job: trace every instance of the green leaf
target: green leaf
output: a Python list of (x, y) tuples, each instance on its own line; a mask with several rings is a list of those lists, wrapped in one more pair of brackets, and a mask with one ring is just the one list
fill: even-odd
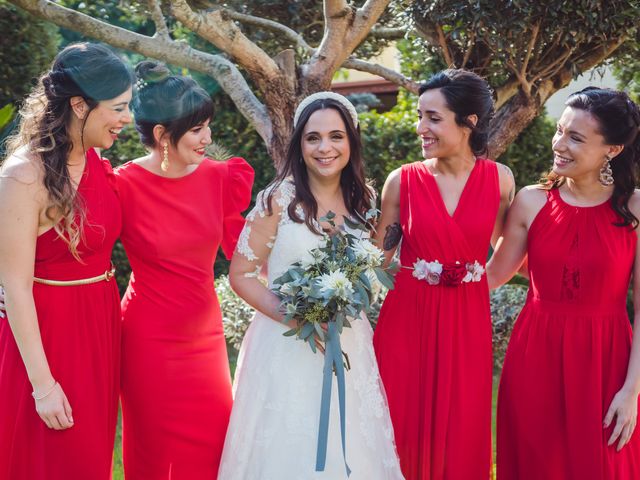
[(359, 295), (363, 305), (365, 309), (369, 309), (370, 304), (369, 299), (369, 294), (361, 284), (357, 283), (356, 285), (357, 291)]
[(314, 329), (314, 324), (310, 322), (303, 325), (300, 331), (300, 333), (299, 337), (303, 339), (306, 339), (313, 333)]
[(293, 328), (283, 333), (283, 336), (288, 337), (294, 336), (297, 332), (297, 328)]
[(313, 324), (320, 340), (324, 341), (325, 339), (325, 333), (320, 324), (321, 323), (315, 322)]
[(0, 130), (10, 123), (15, 113), (15, 106), (12, 104), (8, 104), (0, 109)]
[(364, 231), (368, 230), (366, 228), (361, 222), (355, 221), (346, 216), (343, 216), (344, 220), (344, 224), (348, 227), (352, 229), (356, 229), (359, 230)]
[(364, 272), (359, 275), (359, 279), (367, 290), (371, 291), (371, 284), (369, 278), (366, 274), (366, 272)]
[(390, 276), (384, 271), (380, 269), (376, 268), (374, 270), (377, 278), (383, 286), (390, 290), (394, 290), (394, 282), (391, 276)]

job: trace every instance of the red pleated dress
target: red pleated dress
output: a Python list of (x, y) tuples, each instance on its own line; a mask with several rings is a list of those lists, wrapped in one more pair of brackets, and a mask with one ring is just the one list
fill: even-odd
[(535, 218), (528, 232), (528, 258), (530, 285), (527, 301), (514, 327), (506, 355), (499, 392), (497, 460), (499, 480), (628, 480), (640, 478), (640, 435), (636, 428), (630, 443), (617, 453), (614, 446), (606, 447), (616, 421), (607, 429), (602, 428), (604, 417), (614, 396), (624, 384), (630, 353), (632, 334), (626, 307), (626, 298), (636, 251), (636, 233), (631, 228), (614, 226), (620, 219), (608, 202), (592, 207), (576, 207), (563, 202), (558, 189), (548, 191), (548, 201)]
[(127, 480), (211, 480), (216, 478), (232, 404), (231, 381), (220, 309), (214, 287), (214, 262), (219, 246), (229, 259), (245, 222), (240, 213), (250, 205), (253, 170), (243, 159), (233, 158), (224, 163), (206, 159), (190, 174), (181, 178), (167, 178), (156, 175), (131, 161), (117, 170), (118, 188), (123, 210), (123, 229), (121, 238), (133, 270), (129, 286), (123, 300), (122, 406), (123, 410), (123, 460)]
[(487, 480), (490, 474), (491, 456), (492, 333), (486, 274), (479, 281), (450, 286), (441, 283), (433, 285), (414, 277), (411, 268), (417, 259), (451, 265), (477, 262), (484, 266), (500, 202), (497, 164), (487, 159), (477, 159), (452, 217), (448, 214), (436, 181), (424, 163), (418, 162), (402, 166), (400, 190), (400, 221), (403, 233), (400, 256), (402, 267), (396, 277), (395, 289), (389, 292), (381, 310), (374, 341), (380, 372), (387, 395), (402, 470), (407, 480)]
[[(74, 425), (69, 429), (58, 431), (49, 429), (36, 413), (31, 386), (8, 322), (0, 318), (0, 480), (105, 480), (110, 478), (116, 425), (119, 382), (120, 332), (120, 306), (116, 281), (112, 280), (77, 286), (50, 286), (34, 282), (33, 292), (42, 341), (52, 375), (61, 384), (73, 411)], [(108, 162), (101, 160), (94, 150), (87, 152), (86, 167), (77, 190), (86, 210), (82, 241), (78, 248), (83, 264), (73, 257), (64, 241), (51, 228), (37, 238), (34, 277), (50, 280), (78, 280), (98, 276), (110, 269), (111, 252), (121, 228), (121, 210), (113, 186), (113, 173)]]

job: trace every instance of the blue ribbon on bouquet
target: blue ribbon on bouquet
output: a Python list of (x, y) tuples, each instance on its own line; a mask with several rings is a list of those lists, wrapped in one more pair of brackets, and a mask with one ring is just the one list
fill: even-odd
[(343, 457), (347, 474), (349, 477), (351, 472), (346, 460), (345, 409), (345, 377), (340, 338), (335, 321), (330, 321), (328, 324), (328, 332), (326, 336), (326, 345), (324, 357), (323, 381), (321, 401), (318, 440), (316, 462), (316, 471), (324, 471), (326, 462), (330, 408), (331, 404), (332, 378), (333, 369), (335, 368), (337, 383), (340, 414), (340, 422)]

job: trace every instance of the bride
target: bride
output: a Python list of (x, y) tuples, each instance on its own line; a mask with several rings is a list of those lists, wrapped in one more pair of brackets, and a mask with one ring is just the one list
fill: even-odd
[[(296, 261), (310, 260), (309, 251), (320, 244), (322, 230), (330, 227), (317, 221), (331, 211), (337, 214), (336, 221), (346, 216), (362, 218), (374, 201), (372, 190), (366, 185), (356, 109), (345, 97), (331, 92), (320, 92), (308, 97), (299, 105), (294, 118), (294, 130), (283, 169), (270, 186), (258, 195), (256, 206), (249, 215), (231, 264), (230, 277), (234, 290), (257, 311), (242, 343), (234, 383), (234, 404), (224, 447), (219, 476), (221, 480), (269, 480), (346, 479), (347, 475), (341, 440), (339, 412), (335, 382), (331, 403), (325, 471), (316, 472), (316, 455), (324, 359), (321, 353), (314, 354), (306, 343), (283, 335), (291, 327), (283, 323), (279, 299), (258, 278), (266, 263), (269, 286)], [(341, 336), (342, 348), (350, 360), (351, 368), (346, 374), (346, 462), (351, 470), (350, 480), (403, 479), (394, 445), (392, 427), (372, 345), (372, 329), (365, 317), (351, 321), (352, 328), (345, 328)]]

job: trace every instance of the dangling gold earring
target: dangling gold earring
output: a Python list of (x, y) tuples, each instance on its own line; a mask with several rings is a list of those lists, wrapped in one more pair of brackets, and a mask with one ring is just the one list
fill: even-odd
[(164, 172), (168, 171), (169, 167), (168, 149), (168, 145), (167, 143), (163, 143), (163, 159), (161, 163), (161, 168), (163, 172)]
[(611, 186), (614, 182), (613, 174), (610, 163), (611, 159), (609, 156), (605, 156), (605, 162), (600, 171), (599, 182), (604, 186)]

